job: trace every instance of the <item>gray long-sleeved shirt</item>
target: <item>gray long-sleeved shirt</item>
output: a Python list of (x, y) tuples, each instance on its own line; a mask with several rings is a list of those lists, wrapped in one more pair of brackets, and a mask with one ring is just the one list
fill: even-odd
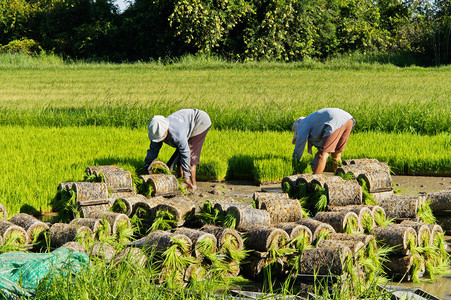
[(169, 122), (168, 135), (164, 141), (155, 143), (156, 142), (151, 142), (149, 149), (147, 151), (147, 155), (145, 159), (145, 165), (150, 165), (151, 162), (157, 158), (163, 142), (179, 150), (181, 157), (181, 166), (184, 173), (184, 178), (191, 178), (190, 156), (191, 152), (188, 143), (188, 139), (201, 133), (211, 126), (211, 121), (207, 113), (201, 110), (195, 109), (183, 109), (173, 113), (166, 118)]
[(355, 125), (355, 121), (349, 113), (339, 108), (324, 108), (309, 115), (300, 121), (297, 130), (297, 137), (295, 147), (293, 154), (293, 158), (298, 160), (302, 157), (307, 141), (309, 141), (316, 147), (320, 149), (322, 138), (331, 135), (336, 130), (343, 126), (348, 120), (352, 119)]

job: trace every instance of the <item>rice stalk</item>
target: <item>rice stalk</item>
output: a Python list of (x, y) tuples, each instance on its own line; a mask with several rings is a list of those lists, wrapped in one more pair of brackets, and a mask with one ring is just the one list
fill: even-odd
[(210, 201), (206, 201), (200, 208), (200, 212), (195, 216), (200, 219), (203, 224), (221, 225), (224, 220), (224, 217), (221, 211), (217, 208), (215, 209)]
[(115, 237), (117, 241), (120, 246), (124, 246), (129, 243), (132, 239), (133, 233), (134, 232), (133, 227), (129, 226), (128, 225), (126, 221), (119, 223), (117, 227), (117, 232)]
[(325, 188), (318, 185), (315, 185), (315, 190), (312, 196), (309, 200), (311, 201), (310, 207), (313, 207), (315, 212), (318, 212), (325, 211), (327, 207), (328, 201), (326, 190)]
[(180, 252), (184, 254), (188, 254), (188, 247), (185, 242), (176, 238), (172, 238), (173, 244), (167, 249), (162, 253), (163, 262), (161, 263), (162, 271), (164, 274), (164, 284), (171, 288), (175, 288), (179, 287), (179, 283), (183, 278), (180, 278), (181, 275), (183, 277), (183, 271), (187, 268), (189, 264), (194, 263), (193, 257), (187, 257), (179, 255)]
[(430, 200), (423, 202), (419, 205), (417, 213), (419, 218), (425, 223), (428, 224), (434, 224), (436, 223), (436, 219), (434, 215), (433, 214), (432, 210), (430, 207)]
[(157, 211), (156, 215), (150, 228), (150, 232), (152, 232), (158, 230), (167, 230), (172, 229), (176, 222), (174, 213), (171, 212), (167, 210), (160, 210), (158, 211)]
[(417, 253), (418, 253), (418, 251), (416, 237), (413, 233), (409, 233), (407, 236), (407, 247), (408, 249), (412, 254), (413, 255)]
[(369, 205), (376, 205), (377, 203), (374, 198), (369, 191), (367, 185), (366, 181), (362, 178), (358, 178), (358, 181), (362, 189), (363, 200), (364, 204)]
[(201, 255), (201, 256), (205, 257), (211, 262), (217, 261), (217, 257), (214, 255), (215, 251), (214, 252), (215, 247), (215, 243), (214, 239), (206, 238), (201, 240), (196, 243), (196, 249)]
[(97, 237), (98, 240), (103, 243), (108, 243), (112, 242), (114, 238), (113, 237), (109, 235), (110, 227), (110, 226), (108, 222), (105, 218), (102, 218), (102, 220), (101, 224), (98, 229), (94, 232), (94, 236)]
[(143, 179), (135, 176), (132, 176), (133, 182), (134, 185), (138, 194), (141, 194), (148, 198), (152, 197), (153, 188), (149, 185), (146, 183), (145, 183)]
[(77, 208), (76, 199), (76, 192), (73, 190), (59, 190), (56, 195), (51, 204), (53, 212), (58, 212), (58, 218), (66, 221), (71, 220), (74, 218), (79, 217), (79, 212)]
[(158, 164), (154, 164), (156, 165), (153, 165), (151, 170), (149, 170), (149, 173), (152, 174), (161, 174), (170, 175), (171, 173), (172, 172), (168, 169)]
[(309, 199), (309, 196), (307, 196), (299, 198), (299, 202), (301, 206), (302, 210), (302, 217), (304, 218), (308, 218), (310, 217), (310, 213), (307, 207)]
[(414, 256), (410, 272), (412, 277), (412, 282), (416, 283), (420, 282), (421, 267), (424, 262), (424, 258), (420, 255), (417, 253), (415, 254), (411, 254)]

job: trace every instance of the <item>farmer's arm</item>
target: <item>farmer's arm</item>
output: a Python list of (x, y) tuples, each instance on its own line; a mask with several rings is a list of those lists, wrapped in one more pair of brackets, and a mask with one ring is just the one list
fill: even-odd
[(190, 158), (190, 156), (191, 152), (188, 144), (188, 140), (189, 139), (181, 137), (183, 138), (173, 140), (175, 141), (176, 147), (179, 151), (181, 157), (180, 162), (181, 167), (183, 172), (183, 177), (186, 179), (190, 179), (191, 175)]
[(147, 151), (147, 155), (145, 159), (145, 167), (143, 168), (147, 169), (147, 168), (158, 156), (160, 150), (162, 146), (163, 142), (159, 142), (155, 143), (156, 142), (151, 142), (149, 149)]

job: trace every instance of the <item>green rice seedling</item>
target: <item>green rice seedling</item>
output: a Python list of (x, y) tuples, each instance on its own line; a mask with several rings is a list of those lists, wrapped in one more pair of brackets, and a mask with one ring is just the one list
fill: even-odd
[(105, 182), (103, 173), (101, 172), (100, 171), (97, 177), (95, 174), (89, 174), (91, 175), (85, 174), (83, 180), (83, 181), (92, 182)]
[(343, 180), (351, 180), (355, 179), (355, 177), (353, 173), (351, 172), (345, 173), (341, 173), (341, 172), (336, 175), (340, 176)]
[(0, 254), (12, 251), (23, 251), (21, 245), (24, 245), (25, 241), (23, 234), (22, 233), (13, 231), (8, 236), (3, 242), (4, 243), (0, 245)]
[(243, 261), (247, 256), (249, 250), (245, 250), (244, 248), (241, 250), (237, 250), (238, 246), (236, 242), (236, 238), (233, 237), (235, 236), (230, 235), (226, 235), (226, 236), (221, 247), (221, 251), (225, 253), (226, 257), (227, 257), (234, 261), (239, 262)]
[(374, 212), (374, 220), (377, 226), (381, 227), (385, 227), (389, 225), (394, 223), (394, 218), (390, 219), (386, 219), (385, 213), (382, 211), (378, 210)]
[(234, 213), (233, 211), (227, 213), (222, 224), (223, 227), (228, 228), (235, 229), (236, 227), (237, 217)]
[(211, 202), (207, 200), (201, 207), (200, 205), (200, 210), (198, 214), (195, 215), (196, 218), (200, 219), (203, 224), (207, 224), (218, 225), (222, 224), (224, 217), (222, 213), (218, 208), (214, 208)]
[(104, 217), (101, 222), (99, 227), (94, 233), (95, 238), (97, 238), (100, 242), (105, 243), (110, 243), (115, 239), (109, 234), (110, 230), (110, 226), (108, 222)]
[(309, 197), (309, 202), (308, 206), (310, 209), (310, 211), (318, 212), (325, 211), (327, 207), (328, 201), (326, 190), (325, 188), (318, 185), (315, 185), (313, 195)]
[(351, 218), (348, 218), (346, 223), (345, 226), (345, 232), (348, 234), (354, 234), (359, 232), (360, 231), (358, 219), (349, 217)]
[(444, 232), (437, 234), (434, 237), (433, 241), (432, 246), (435, 246), (439, 251), (441, 255), (441, 256), (450, 258), (449, 257), (449, 255), (447, 252), (445, 246), (446, 248), (445, 234)]
[(375, 205), (377, 204), (374, 198), (368, 190), (367, 184), (365, 180), (363, 178), (359, 178), (358, 181), (362, 189), (363, 201), (366, 205)]
[(131, 241), (133, 236), (134, 230), (134, 228), (130, 226), (125, 222), (121, 222), (117, 227), (116, 239), (119, 245), (125, 245)]
[(198, 250), (202, 257), (206, 258), (211, 262), (216, 261), (217, 257), (215, 255), (215, 241), (212, 239), (208, 238), (197, 242), (195, 246), (197, 251)]
[(361, 221), (362, 228), (364, 233), (369, 234), (371, 231), (373, 227), (373, 221), (374, 221), (373, 217), (369, 214), (363, 214)]
[(76, 199), (76, 192), (73, 190), (59, 190), (54, 198), (51, 203), (53, 211), (58, 212), (58, 219), (64, 221), (68, 221), (74, 218), (79, 217), (79, 212), (77, 208)]
[(117, 213), (121, 213), (125, 214), (127, 211), (127, 207), (123, 199), (116, 199), (113, 204), (110, 208), (109, 211), (115, 212)]
[(168, 230), (173, 228), (173, 226), (176, 222), (174, 213), (171, 212), (167, 210), (160, 210), (158, 211), (157, 211), (156, 215), (150, 228), (150, 232), (158, 230)]
[[(194, 261), (192, 257), (187, 256), (189, 250), (187, 244), (183, 241), (179, 239), (172, 237), (172, 245), (162, 253), (162, 260), (161, 267), (164, 273), (164, 284), (171, 288), (177, 287), (180, 281), (183, 280), (183, 270), (185, 270), (189, 264), (194, 263)], [(182, 278), (179, 278), (181, 274)]]
[(153, 190), (151, 186), (145, 183), (143, 179), (135, 176), (132, 176), (133, 182), (136, 189), (137, 194), (141, 194), (148, 198), (152, 197), (152, 194)]
[(322, 228), (324, 229), (321, 229), (317, 236), (317, 237), (314, 244), (315, 244), (315, 248), (316, 246), (321, 240), (326, 239), (330, 236), (331, 233), (330, 232), (328, 229)]
[(422, 272), (422, 265), (424, 265), (424, 258), (418, 253), (412, 254), (413, 256), (413, 260), (410, 272), (411, 274), (412, 282), (416, 283), (419, 282), (420, 282), (420, 275)]
[(429, 224), (434, 224), (436, 223), (436, 219), (434, 215), (433, 214), (432, 210), (430, 207), (430, 200), (427, 200), (427, 201), (420, 203), (417, 213), (420, 220), (421, 219), (424, 223)]

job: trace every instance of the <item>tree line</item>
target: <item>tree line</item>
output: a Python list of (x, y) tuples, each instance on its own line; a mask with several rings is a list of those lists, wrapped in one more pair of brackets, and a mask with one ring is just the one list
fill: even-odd
[(187, 54), (200, 54), (213, 55), (229, 60), (239, 61), (260, 60), (299, 61), (307, 58), (322, 59), (353, 52), (409, 55), (421, 64), (428, 65), (450, 64), (451, 0), (382, 0), (378, 1), (362, 0), (134, 0), (125, 11), (120, 13), (112, 0), (0, 0), (0, 52), (37, 54), (41, 52), (57, 54), (67, 58), (115, 61), (119, 62), (180, 57)]

